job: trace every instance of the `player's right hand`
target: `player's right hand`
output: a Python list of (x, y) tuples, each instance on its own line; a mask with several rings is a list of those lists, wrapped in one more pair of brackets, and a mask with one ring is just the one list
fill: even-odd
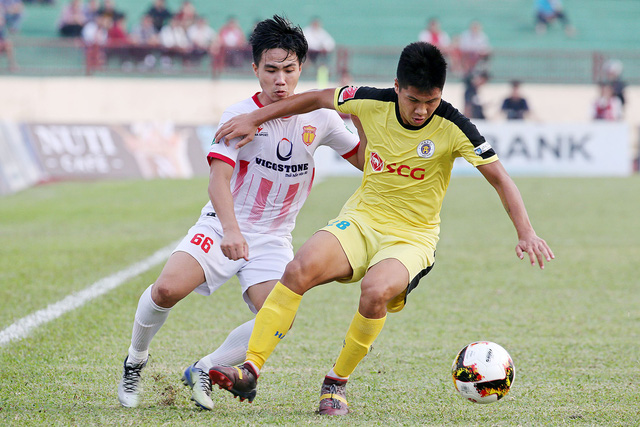
[(241, 138), (237, 143), (235, 147), (237, 149), (249, 143), (254, 137), (258, 126), (251, 121), (249, 114), (241, 114), (230, 119), (217, 129), (214, 139), (217, 141), (223, 141), (228, 146), (230, 141), (236, 138)]
[(229, 232), (225, 232), (220, 245), (221, 250), (224, 255), (231, 260), (236, 260), (243, 259), (247, 261), (249, 260), (249, 250), (247, 242), (239, 231), (231, 231)]

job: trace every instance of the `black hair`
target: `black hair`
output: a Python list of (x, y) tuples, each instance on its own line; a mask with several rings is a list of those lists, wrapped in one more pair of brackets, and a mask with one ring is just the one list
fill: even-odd
[(308, 49), (308, 45), (301, 27), (293, 24), (285, 18), (275, 14), (272, 18), (263, 20), (257, 23), (249, 39), (252, 50), (254, 64), (258, 65), (263, 54), (266, 50), (279, 48), (284, 50), (289, 54), (295, 54), (300, 64), (305, 61)]
[(436, 47), (428, 43), (422, 42), (415, 42), (406, 46), (402, 52), (398, 64), (396, 77), (400, 88), (406, 88), (410, 86), (422, 91), (431, 91), (436, 88), (443, 89), (446, 78), (446, 70), (447, 66), (446, 61), (440, 50)]

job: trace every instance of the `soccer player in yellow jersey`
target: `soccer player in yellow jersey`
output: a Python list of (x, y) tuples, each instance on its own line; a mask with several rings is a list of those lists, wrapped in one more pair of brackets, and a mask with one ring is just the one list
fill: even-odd
[(365, 356), (385, 323), (387, 312), (402, 311), (409, 293), (433, 266), (440, 221), (439, 215), (455, 158), (463, 157), (478, 169), (497, 192), (517, 232), (516, 254), (522, 260), (526, 251), (532, 265), (538, 264), (541, 268), (555, 256), (545, 241), (537, 236), (530, 222), (518, 189), (503, 167), (494, 151), (468, 119), (441, 98), (446, 76), (446, 63), (440, 51), (431, 44), (419, 42), (407, 45), (400, 56), (394, 88), (347, 87), (306, 92), (230, 120), (217, 131), (216, 140), (223, 138), (239, 145), (249, 143), (259, 125), (274, 118), (326, 108), (358, 116), (368, 140), (364, 173), (361, 185), (344, 206), (338, 217), (312, 236), (298, 251), (257, 315), (245, 363), (236, 367), (215, 366), (208, 372), (212, 381), (240, 398), (252, 401), (255, 396), (258, 375), (266, 360), (288, 330), (294, 318), (303, 294), (315, 286), (335, 280), (347, 282), (362, 282), (358, 309), (347, 332), (342, 350), (322, 385), (319, 413), (330, 415), (343, 415), (349, 412), (346, 397), (346, 383), (358, 364)]

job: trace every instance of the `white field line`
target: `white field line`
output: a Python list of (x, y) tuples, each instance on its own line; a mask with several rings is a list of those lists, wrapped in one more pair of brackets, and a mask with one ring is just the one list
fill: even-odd
[(80, 307), (86, 303), (112, 290), (140, 274), (161, 263), (168, 258), (179, 241), (159, 250), (149, 257), (109, 276), (99, 280), (83, 290), (71, 294), (61, 300), (31, 314), (19, 320), (0, 332), (0, 348), (9, 342), (23, 339), (36, 328), (57, 318), (70, 311)]

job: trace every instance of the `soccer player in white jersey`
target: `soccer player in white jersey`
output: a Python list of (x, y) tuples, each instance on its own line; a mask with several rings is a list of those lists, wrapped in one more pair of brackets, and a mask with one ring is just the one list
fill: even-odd
[[(149, 344), (167, 318), (171, 307), (193, 291), (208, 296), (235, 275), (239, 279), (243, 297), (252, 312), (257, 312), (293, 257), (291, 234), (296, 217), (308, 195), (314, 179), (313, 153), (319, 145), (329, 146), (355, 166), (362, 170), (365, 142), (349, 131), (335, 111), (320, 110), (309, 113), (265, 122), (254, 135), (257, 143), (239, 149), (214, 142), (208, 155), (211, 170), (208, 190), (211, 199), (202, 210), (200, 218), (173, 252), (157, 280), (141, 295), (135, 316), (131, 342), (118, 389), (118, 399), (123, 406), (134, 407), (139, 403), (141, 371), (147, 365)], [(292, 95), (297, 85), (308, 48), (302, 30), (278, 15), (258, 23), (250, 39), (253, 53), (253, 68), (262, 90), (251, 97), (228, 108), (221, 117), (221, 124), (237, 114), (247, 113)], [(192, 389), (192, 398), (200, 408), (212, 410), (211, 387), (208, 371), (214, 365), (234, 365), (243, 362), (254, 323), (253, 319), (235, 328), (218, 349), (187, 368), (182, 381)]]

